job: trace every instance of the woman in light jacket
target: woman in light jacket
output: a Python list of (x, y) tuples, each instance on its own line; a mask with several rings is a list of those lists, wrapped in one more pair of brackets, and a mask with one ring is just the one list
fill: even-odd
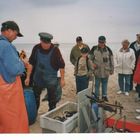
[(135, 66), (135, 56), (134, 52), (130, 47), (129, 49), (129, 44), (130, 44), (128, 40), (123, 40), (122, 42), (122, 46), (120, 50), (115, 54), (114, 61), (115, 70), (118, 74), (118, 81), (120, 90), (116, 93), (120, 94), (123, 93), (128, 96), (129, 95), (130, 87), (130, 77)]

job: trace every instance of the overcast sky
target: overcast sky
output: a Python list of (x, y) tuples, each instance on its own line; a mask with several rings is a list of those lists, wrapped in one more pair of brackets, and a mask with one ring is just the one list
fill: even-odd
[(24, 43), (35, 43), (39, 41), (38, 32), (48, 32), (54, 35), (54, 41), (61, 42), (75, 42), (76, 36), (82, 36), (85, 42), (97, 42), (98, 36), (102, 35), (106, 36), (108, 42), (121, 42), (122, 40), (127, 38), (131, 41), (135, 40), (136, 36), (135, 37), (136, 33), (140, 32), (140, 18), (139, 14), (140, 10), (140, 0), (0, 0), (0, 23), (9, 20), (13, 20), (17, 22), (20, 27), (21, 32), (25, 35), (23, 38), (18, 38), (15, 42)]

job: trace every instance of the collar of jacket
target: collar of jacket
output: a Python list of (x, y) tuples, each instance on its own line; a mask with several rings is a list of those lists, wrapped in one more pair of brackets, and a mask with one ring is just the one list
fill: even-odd
[(52, 43), (50, 47), (50, 48), (46, 50), (41, 47), (41, 44), (38, 44), (40, 52), (44, 54), (48, 54), (52, 49), (53, 47), (54, 49), (54, 45)]
[(0, 35), (0, 40), (7, 40), (9, 43), (9, 41), (4, 35)]
[(105, 52), (107, 52), (107, 47), (106, 46), (103, 48), (102, 48), (98, 46), (98, 51)]
[(125, 51), (122, 47), (120, 50), (120, 52), (126, 51), (124, 52), (130, 52), (130, 48), (125, 49)]
[(86, 46), (84, 43), (79, 44), (81, 45), (78, 44), (74, 45), (78, 48), (82, 48)]

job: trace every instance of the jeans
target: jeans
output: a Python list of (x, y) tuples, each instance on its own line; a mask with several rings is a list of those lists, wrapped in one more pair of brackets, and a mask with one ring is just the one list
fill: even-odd
[(89, 77), (88, 79), (87, 75), (83, 75), (85, 76), (76, 76), (76, 85), (77, 93), (87, 88), (88, 88), (89, 81)]
[(122, 92), (129, 92), (130, 90), (130, 85), (131, 75), (129, 74), (118, 74), (118, 79), (119, 87)]
[(100, 82), (102, 85), (102, 97), (106, 97), (107, 95), (107, 89), (108, 81), (108, 77), (104, 78), (99, 78), (95, 77), (95, 93), (98, 98), (99, 96)]
[(133, 90), (133, 85), (134, 87), (133, 82), (133, 78), (134, 74), (135, 73), (131, 74), (130, 79), (130, 90)]

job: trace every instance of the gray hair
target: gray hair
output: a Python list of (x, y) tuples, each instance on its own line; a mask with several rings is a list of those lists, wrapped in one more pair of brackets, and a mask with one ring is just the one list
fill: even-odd
[(122, 41), (122, 44), (127, 43), (129, 46), (130, 42), (126, 39)]

